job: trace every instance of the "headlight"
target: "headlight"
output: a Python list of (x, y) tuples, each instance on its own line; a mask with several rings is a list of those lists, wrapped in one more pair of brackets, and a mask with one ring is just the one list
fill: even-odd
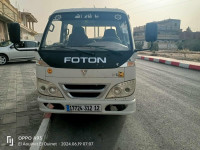
[(136, 82), (135, 80), (131, 80), (129, 81), (128, 81), (115, 85), (109, 92), (106, 98), (118, 98), (125, 97), (129, 96), (133, 94), (135, 90), (135, 86)]
[(63, 96), (59, 89), (52, 83), (48, 81), (47, 81), (37, 78), (37, 88), (39, 92), (40, 93), (44, 95), (58, 97), (63, 97)]

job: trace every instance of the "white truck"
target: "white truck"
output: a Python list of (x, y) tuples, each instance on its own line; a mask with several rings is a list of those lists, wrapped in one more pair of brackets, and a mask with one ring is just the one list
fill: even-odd
[[(135, 64), (136, 52), (128, 16), (124, 11), (119, 9), (97, 8), (82, 8), (80, 9), (67, 9), (55, 11), (49, 18), (49, 20), (43, 35), (39, 50), (35, 50), (39, 55), (36, 65), (37, 89), (39, 94), (38, 99), (40, 110), (44, 112), (54, 113), (77, 114), (96, 114), (121, 115), (132, 114), (136, 109), (136, 101), (134, 94), (136, 83), (136, 68)], [(20, 43), (20, 31), (18, 24), (10, 24), (9, 30), (10, 38), (13, 43)], [(150, 24), (150, 29), (148, 25), (146, 37), (147, 41), (155, 42), (156, 36), (156, 28), (154, 24)], [(52, 104), (54, 108), (50, 109), (48, 104)]]

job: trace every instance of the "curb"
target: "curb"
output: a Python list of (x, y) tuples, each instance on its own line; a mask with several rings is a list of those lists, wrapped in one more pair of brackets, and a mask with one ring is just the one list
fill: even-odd
[[(44, 140), (46, 137), (49, 125), (50, 119), (51, 118), (44, 118), (36, 135), (34, 136), (39, 139), (34, 139), (31, 146), (29, 150), (40, 150), (42, 149)], [(41, 137), (43, 138), (40, 138)]]
[[(37, 134), (36, 134), (34, 139), (29, 150), (42, 150), (43, 146), (43, 142), (45, 141), (47, 134), (47, 133), (49, 126), (51, 115), (51, 113), (45, 113), (44, 115), (44, 119), (43, 119), (38, 131)], [(48, 104), (48, 106), (47, 107), (51, 109), (53, 109), (54, 106), (52, 104)]]
[(199, 70), (200, 72), (200, 66), (199, 65), (195, 65), (183, 63), (176, 61), (169, 61), (164, 59), (160, 59), (154, 58), (143, 56), (137, 56), (138, 59), (140, 59), (154, 62), (161, 63), (174, 66), (183, 68), (195, 70)]

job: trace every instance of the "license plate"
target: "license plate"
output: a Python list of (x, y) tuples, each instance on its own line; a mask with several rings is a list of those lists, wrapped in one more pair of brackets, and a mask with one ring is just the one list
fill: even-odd
[(66, 105), (67, 112), (101, 112), (101, 105)]

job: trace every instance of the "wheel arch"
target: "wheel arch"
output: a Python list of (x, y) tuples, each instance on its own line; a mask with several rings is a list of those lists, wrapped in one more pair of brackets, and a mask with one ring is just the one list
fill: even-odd
[(0, 55), (3, 55), (7, 57), (7, 61), (9, 61), (10, 60), (7, 54), (3, 53), (0, 53)]

